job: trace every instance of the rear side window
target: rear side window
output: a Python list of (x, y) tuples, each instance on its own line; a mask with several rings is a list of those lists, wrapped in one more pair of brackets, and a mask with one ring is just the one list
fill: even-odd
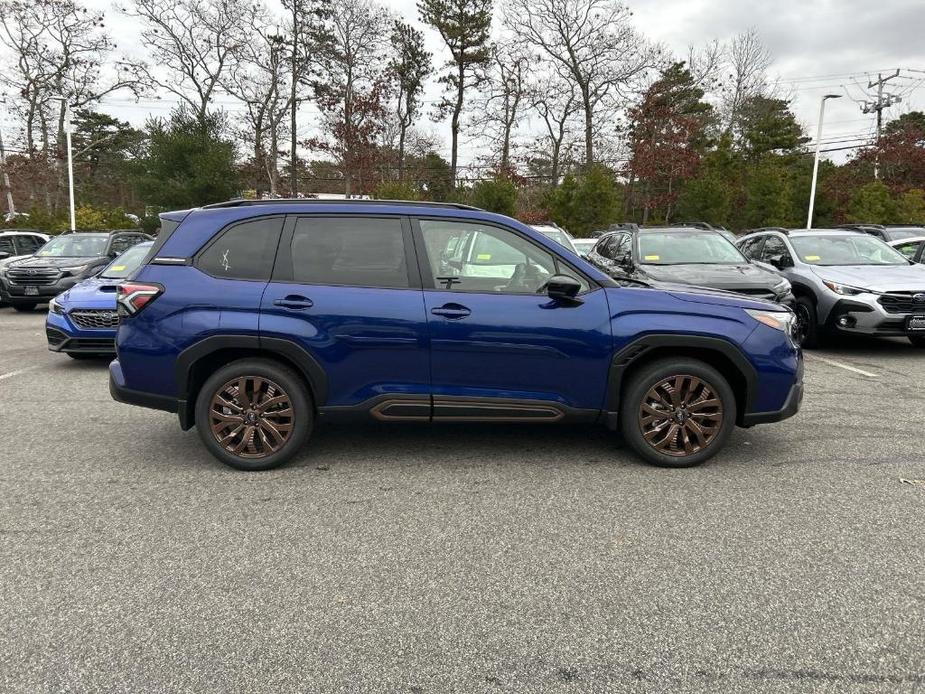
[(740, 251), (747, 257), (754, 260), (760, 259), (761, 247), (765, 240), (765, 236), (758, 236), (746, 240), (741, 243), (739, 247)]
[(284, 218), (280, 216), (251, 220), (235, 224), (226, 229), (201, 253), (196, 264), (199, 269), (208, 274), (219, 278), (268, 281), (271, 274)]
[(21, 236), (16, 236), (14, 240), (17, 247), (17, 252), (22, 255), (31, 254), (38, 250), (45, 242), (40, 237), (28, 235), (23, 235)]
[(298, 219), (293, 235), (291, 247), (293, 281), (301, 283), (391, 288), (406, 288), (410, 286), (402, 224), (399, 218), (359, 218), (341, 217), (335, 218), (303, 217)]

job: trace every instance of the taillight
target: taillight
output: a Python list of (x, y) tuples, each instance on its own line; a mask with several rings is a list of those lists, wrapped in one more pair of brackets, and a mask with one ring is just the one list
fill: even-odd
[(117, 300), (118, 312), (122, 315), (133, 315), (137, 313), (163, 292), (163, 288), (157, 285), (127, 282), (118, 285), (117, 289), (118, 295)]

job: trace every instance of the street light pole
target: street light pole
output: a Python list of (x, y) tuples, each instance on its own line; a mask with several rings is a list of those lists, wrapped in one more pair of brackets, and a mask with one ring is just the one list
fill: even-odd
[(73, 127), (70, 121), (70, 109), (69, 105), (65, 105), (65, 117), (64, 128), (66, 137), (68, 164), (69, 201), (70, 221), (70, 229), (72, 232), (76, 231), (75, 214), (74, 184), (73, 175), (72, 136)]
[(806, 229), (812, 229), (812, 224), (816, 189), (819, 163), (824, 114), (826, 101), (829, 99), (841, 98), (840, 94), (826, 94), (821, 98), (819, 120), (817, 130), (816, 145), (813, 170), (810, 196), (808, 210)]

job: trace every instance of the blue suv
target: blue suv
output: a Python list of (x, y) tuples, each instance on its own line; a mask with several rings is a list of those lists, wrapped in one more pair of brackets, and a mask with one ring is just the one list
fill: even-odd
[(183, 430), (195, 425), (205, 446), (223, 463), (245, 470), (271, 469), (294, 457), (319, 421), (358, 418), (385, 421), (599, 422), (620, 431), (631, 448), (652, 464), (679, 467), (699, 464), (720, 450), (734, 427), (778, 421), (797, 413), (802, 397), (802, 355), (792, 338), (793, 314), (779, 305), (734, 294), (696, 288), (656, 289), (636, 280), (613, 279), (561, 245), (514, 219), (457, 204), (373, 201), (233, 201), (162, 215), (162, 230), (142, 267), (118, 287), (117, 359), (110, 365), (110, 390), (118, 401), (177, 413)]

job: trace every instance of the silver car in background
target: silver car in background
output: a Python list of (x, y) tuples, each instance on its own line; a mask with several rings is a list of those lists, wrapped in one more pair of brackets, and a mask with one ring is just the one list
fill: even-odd
[(905, 336), (916, 346), (925, 347), (925, 266), (914, 263), (879, 239), (867, 234), (853, 231), (819, 229), (805, 230), (763, 229), (739, 238), (737, 245), (747, 257), (773, 265), (791, 282), (796, 299), (794, 309), (797, 315), (796, 338), (807, 348), (815, 347), (824, 336), (835, 334), (856, 334), (878, 336)]

